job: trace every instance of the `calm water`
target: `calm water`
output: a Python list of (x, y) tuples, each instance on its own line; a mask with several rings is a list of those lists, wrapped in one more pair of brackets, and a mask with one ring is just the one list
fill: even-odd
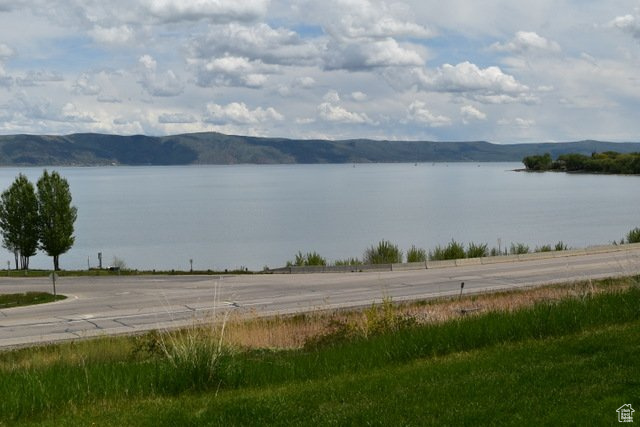
[[(515, 163), (419, 164), (322, 165), (139, 167), (55, 168), (69, 181), (78, 213), (75, 246), (61, 258), (61, 268), (74, 269), (97, 265), (97, 252), (103, 252), (103, 265), (109, 265), (115, 256), (124, 260), (129, 267), (141, 269), (188, 269), (191, 258), (195, 269), (220, 269), (244, 266), (253, 269), (282, 266), (299, 251), (317, 251), (331, 260), (362, 255), (363, 250), (382, 239), (389, 239), (405, 250), (413, 244), (429, 249), (454, 239), (464, 242), (488, 243), (490, 247), (522, 241), (532, 247), (561, 240), (573, 247), (607, 243), (622, 237), (632, 228), (640, 225), (639, 177), (519, 173), (510, 171), (522, 165)], [(35, 183), (43, 170), (39, 168), (1, 168), (0, 189), (6, 189), (21, 171)], [(40, 254), (30, 262), (33, 268), (50, 268), (50, 258)], [(13, 258), (4, 248), (0, 253), (0, 266)]]

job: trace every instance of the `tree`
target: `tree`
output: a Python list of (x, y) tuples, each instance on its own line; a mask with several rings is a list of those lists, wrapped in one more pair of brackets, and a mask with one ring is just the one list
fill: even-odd
[(74, 224), (77, 217), (77, 208), (71, 205), (72, 198), (67, 181), (56, 172), (49, 173), (46, 169), (37, 183), (38, 210), (40, 230), (40, 248), (53, 257), (54, 271), (59, 271), (59, 256), (67, 252), (73, 245), (75, 240), (74, 234)]
[(16, 269), (20, 268), (25, 270), (29, 269), (29, 258), (35, 255), (38, 247), (39, 234), (38, 207), (37, 197), (34, 186), (23, 174), (19, 174), (14, 182), (0, 197), (0, 231), (2, 235), (2, 244), (5, 248), (14, 253)]

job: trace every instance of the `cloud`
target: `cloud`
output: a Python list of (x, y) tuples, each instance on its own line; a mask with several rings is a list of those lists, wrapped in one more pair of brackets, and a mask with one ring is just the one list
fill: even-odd
[(397, 7), (386, 3), (366, 0), (334, 0), (316, 4), (323, 9), (320, 16), (323, 20), (323, 25), (327, 32), (337, 39), (369, 39), (374, 38), (385, 39), (390, 37), (397, 38), (401, 37), (422, 38), (429, 38), (434, 36), (435, 32), (419, 24), (412, 22), (408, 16), (399, 16), (409, 14)]
[(213, 86), (230, 86), (256, 88), (263, 87), (267, 80), (267, 75), (277, 72), (277, 67), (265, 64), (258, 60), (253, 61), (243, 57), (225, 56), (225, 57), (213, 59), (209, 61), (196, 64), (198, 72), (197, 77), (197, 84), (204, 87)]
[(332, 42), (328, 47), (327, 53), (324, 59), (324, 69), (331, 70), (343, 69), (351, 71), (361, 71), (371, 69), (387, 67), (398, 67), (419, 66), (424, 65), (425, 60), (421, 57), (419, 53), (409, 48), (401, 46), (397, 41), (391, 38), (382, 40), (353, 42)]
[(612, 27), (620, 30), (626, 33), (631, 35), (634, 39), (640, 40), (640, 19), (630, 14), (628, 14), (623, 16), (619, 16), (612, 20), (608, 25)]
[(97, 101), (101, 103), (121, 103), (122, 101), (121, 99), (115, 96), (105, 95), (106, 94), (101, 94), (97, 97)]
[(436, 127), (451, 126), (451, 119), (445, 116), (432, 113), (429, 109), (426, 108), (426, 103), (419, 101), (413, 101), (408, 108), (408, 120), (436, 128)]
[(74, 85), (74, 92), (84, 95), (97, 95), (101, 92), (101, 88), (99, 85), (92, 82), (90, 76), (85, 73), (79, 76)]
[(336, 103), (340, 102), (340, 97), (337, 91), (335, 90), (330, 90), (323, 96), (323, 100), (330, 103)]
[(237, 21), (253, 21), (265, 15), (270, 0), (244, 0), (240, 1), (236, 0), (144, 0), (142, 3), (151, 15), (163, 22), (173, 23), (183, 21), (196, 21), (204, 19), (215, 23)]
[(368, 98), (367, 94), (364, 93), (360, 91), (356, 91), (351, 93), (351, 97), (354, 101), (358, 102), (362, 102), (366, 100)]
[(272, 121), (281, 121), (285, 118), (277, 111), (271, 107), (264, 109), (261, 107), (251, 110), (243, 103), (233, 102), (224, 106), (213, 103), (207, 103), (204, 122), (220, 125), (231, 123), (238, 124), (257, 124)]
[(325, 121), (348, 124), (375, 124), (365, 113), (358, 113), (349, 111), (342, 107), (341, 106), (333, 105), (329, 102), (325, 102), (320, 104), (317, 108), (320, 117)]
[(483, 121), (487, 119), (487, 115), (481, 111), (471, 105), (465, 105), (460, 108), (460, 112), (463, 117), (464, 124), (467, 124), (471, 120), (478, 120)]
[(43, 70), (38, 71), (31, 71), (27, 72), (25, 76), (17, 77), (15, 80), (18, 85), (24, 87), (29, 87), (38, 86), (44, 83), (57, 82), (64, 81), (64, 77), (59, 73), (54, 71)]
[(138, 61), (141, 69), (139, 82), (149, 95), (157, 97), (171, 97), (179, 95), (184, 91), (184, 85), (173, 71), (169, 70), (162, 74), (157, 74), (157, 63), (154, 58), (147, 54), (140, 57)]
[(497, 123), (502, 126), (514, 126), (521, 129), (529, 129), (536, 125), (536, 121), (533, 119), (526, 119), (517, 117), (514, 119), (500, 119)]
[(284, 28), (273, 28), (264, 22), (250, 26), (233, 23), (222, 26), (212, 26), (206, 36), (195, 38), (189, 45), (189, 54), (192, 60), (209, 60), (213, 58), (228, 56), (235, 57), (243, 57), (252, 60), (258, 60), (266, 64), (273, 64), (289, 66), (296, 65), (313, 65), (317, 63), (323, 49), (322, 44), (302, 39), (295, 31)]
[(0, 61), (6, 60), (7, 59), (15, 55), (15, 51), (9, 46), (3, 43), (0, 43)]
[(158, 122), (164, 124), (188, 124), (197, 122), (196, 118), (190, 114), (184, 113), (162, 113), (158, 118)]
[(80, 111), (75, 104), (68, 102), (62, 106), (56, 105), (50, 100), (45, 98), (35, 98), (27, 95), (23, 92), (16, 97), (12, 103), (12, 112), (18, 121), (29, 123), (42, 122), (77, 123), (96, 123), (97, 121), (93, 115), (85, 111)]
[(315, 79), (311, 77), (306, 76), (304, 77), (298, 77), (294, 80), (293, 85), (300, 88), (307, 89), (313, 88), (317, 83)]
[(518, 31), (512, 40), (506, 43), (494, 43), (490, 49), (499, 52), (505, 52), (517, 54), (524, 54), (530, 52), (549, 52), (556, 53), (561, 51), (561, 47), (557, 42), (549, 40), (540, 36), (534, 32)]
[(93, 38), (97, 42), (109, 44), (128, 44), (134, 37), (134, 31), (130, 26), (124, 25), (109, 27), (103, 27), (97, 24), (93, 29), (88, 32), (89, 36)]
[(466, 97), (485, 103), (499, 104), (519, 102), (524, 103), (535, 103), (537, 99), (526, 85), (518, 82), (513, 76), (503, 73), (499, 67), (495, 66), (488, 67), (483, 69), (472, 63), (466, 61), (455, 65), (445, 64), (436, 70), (414, 69), (413, 72), (416, 83), (420, 89), (437, 92), (458, 93)]

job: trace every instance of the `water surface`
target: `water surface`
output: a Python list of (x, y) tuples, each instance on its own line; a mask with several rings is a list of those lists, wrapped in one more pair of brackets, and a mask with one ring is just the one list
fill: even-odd
[[(75, 246), (60, 259), (62, 268), (75, 269), (97, 266), (97, 253), (102, 252), (105, 266), (117, 256), (134, 269), (188, 269), (191, 258), (195, 269), (218, 269), (242, 267), (256, 269), (281, 266), (299, 251), (317, 251), (330, 260), (361, 256), (364, 249), (382, 239), (389, 239), (405, 250), (414, 245), (428, 249), (445, 244), (453, 238), (462, 242), (488, 243), (491, 247), (520, 241), (532, 247), (563, 241), (573, 248), (608, 243), (623, 237), (628, 230), (640, 225), (640, 200), (637, 196), (640, 176), (581, 175), (557, 173), (520, 173), (511, 171), (522, 166), (516, 163), (473, 163), (429, 164), (306, 165), (276, 165), (56, 168), (69, 182), (78, 214)], [(0, 188), (6, 189), (21, 171), (35, 183), (42, 172), (42, 168), (1, 168)], [(33, 268), (49, 268), (51, 260), (40, 253), (30, 261)], [(0, 253), (0, 263), (13, 260), (12, 255), (3, 249)]]

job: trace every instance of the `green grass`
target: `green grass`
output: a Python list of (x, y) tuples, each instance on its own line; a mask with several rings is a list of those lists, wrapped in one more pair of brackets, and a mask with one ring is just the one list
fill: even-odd
[(43, 292), (25, 292), (27, 293), (9, 294), (0, 294), (0, 309), (12, 308), (16, 307), (40, 304), (66, 299), (66, 296), (62, 295), (58, 295), (55, 297), (51, 294)]
[(150, 349), (154, 337), (109, 339), (0, 354), (0, 419), (12, 424), (21, 421), (47, 425), (194, 425), (301, 424), (378, 425), (579, 424), (615, 420), (615, 409), (625, 403), (640, 405), (640, 289), (633, 289), (544, 303), (513, 312), (495, 312), (480, 316), (468, 316), (441, 324), (409, 327), (365, 338), (347, 339), (339, 335), (323, 340), (324, 344), (300, 350), (223, 353), (212, 367), (207, 355), (195, 357), (203, 362), (187, 368), (177, 366)]

